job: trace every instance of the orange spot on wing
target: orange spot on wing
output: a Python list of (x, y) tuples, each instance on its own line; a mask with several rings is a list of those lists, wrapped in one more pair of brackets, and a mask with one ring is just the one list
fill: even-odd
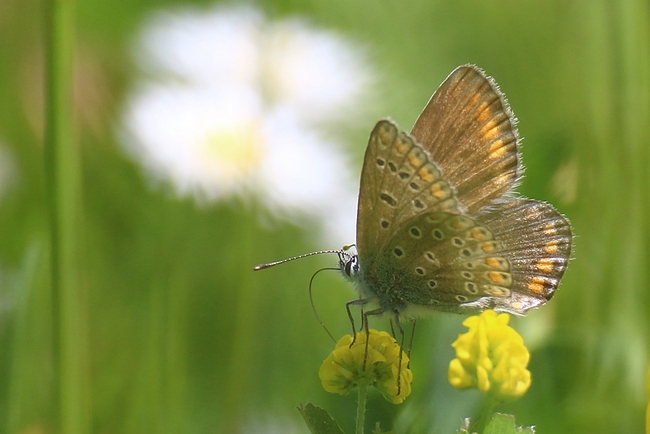
[(553, 235), (557, 233), (557, 231), (554, 225), (555, 224), (549, 223), (543, 227), (543, 230), (544, 234), (549, 235)]
[(488, 275), (490, 279), (491, 280), (496, 283), (502, 283), (504, 280), (503, 276), (499, 273), (495, 272), (489, 272)]
[(477, 110), (478, 112), (477, 116), (477, 120), (481, 123), (483, 123), (489, 120), (492, 116), (492, 111), (486, 107), (488, 107), (488, 106), (487, 102), (482, 102), (484, 103), (481, 103)]
[(489, 257), (485, 259), (486, 266), (487, 265), (491, 268), (503, 270), (507, 270), (508, 268), (508, 264), (506, 260), (502, 258), (493, 257)]
[(409, 164), (413, 167), (419, 167), (426, 162), (426, 160), (423, 155), (416, 154), (411, 152), (408, 156)]
[(481, 244), (481, 248), (485, 253), (489, 253), (495, 251), (497, 247), (497, 245), (493, 242), (486, 242)]
[[(508, 154), (508, 150), (506, 146), (504, 146), (504, 141), (502, 140), (496, 140), (490, 147), (490, 151), (489, 158), (494, 159), (498, 159), (503, 157)], [(492, 130), (495, 131), (497, 130)]]
[(402, 136), (398, 138), (398, 139), (395, 143), (395, 147), (400, 154), (403, 154), (407, 152), (412, 146), (412, 145), (406, 137)]
[(554, 265), (552, 261), (548, 258), (541, 258), (536, 264), (537, 269), (543, 272), (548, 273), (552, 272), (554, 268)]
[(556, 254), (558, 251), (558, 246), (557, 241), (551, 241), (547, 243), (546, 243), (544, 247), (544, 249), (547, 253), (552, 254)]
[(500, 131), (495, 121), (491, 120), (485, 124), (481, 130), (481, 133), (485, 139), (491, 140), (495, 138), (499, 135)]
[(443, 200), (449, 197), (449, 192), (447, 188), (446, 184), (442, 183), (443, 182), (439, 182), (432, 185), (431, 184), (430, 190), (431, 194), (435, 197), (440, 200)]
[(544, 294), (545, 282), (544, 278), (537, 276), (532, 278), (531, 278), (528, 284), (528, 289), (532, 292), (536, 294), (540, 295)]
[(483, 228), (482, 228), (477, 227), (470, 230), (470, 235), (474, 240), (481, 241), (489, 238), (488, 235), (489, 233)]
[(430, 168), (432, 167), (422, 167), (422, 168), (418, 170), (418, 174), (421, 179), (426, 182), (433, 182), (436, 178), (436, 173)]

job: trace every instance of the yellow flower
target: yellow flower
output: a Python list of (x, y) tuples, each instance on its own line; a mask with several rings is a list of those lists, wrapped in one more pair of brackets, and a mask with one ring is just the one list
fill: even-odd
[[(337, 343), (334, 350), (326, 359), (320, 367), (319, 374), (324, 389), (329, 392), (344, 395), (357, 386), (373, 385), (381, 392), (388, 401), (397, 404), (402, 402), (411, 392), (412, 373), (408, 367), (409, 359), (396, 342), (388, 333), (370, 329), (365, 370), (363, 368), (366, 351), (366, 331), (358, 332), (354, 343), (350, 346), (353, 340), (351, 335), (345, 335)], [(402, 357), (400, 366), (400, 352)], [(398, 373), (400, 378), (398, 387)]]
[(530, 386), (531, 380), (530, 372), (526, 368), (530, 356), (521, 336), (512, 328), (508, 326), (509, 314), (498, 314), (492, 310), (488, 310), (477, 316), (471, 316), (462, 323), (470, 329), (467, 333), (459, 335), (458, 339), (452, 344), (456, 351), (456, 358), (451, 361), (448, 372), (448, 379), (451, 385), (459, 389), (475, 387), (502, 400), (512, 399), (522, 396)]

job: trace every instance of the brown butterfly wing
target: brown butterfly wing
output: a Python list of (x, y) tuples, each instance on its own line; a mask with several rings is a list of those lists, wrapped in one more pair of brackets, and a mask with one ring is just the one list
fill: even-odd
[(516, 120), (505, 99), (495, 82), (474, 65), (464, 65), (454, 70), (433, 95), (414, 125), (411, 134), (431, 156), (433, 162), (441, 168), (444, 179), (454, 188), (458, 202), (469, 215), (473, 215), (487, 204), (509, 192), (516, 186), (522, 172), (518, 151), (519, 139), (515, 126)]
[(494, 299), (493, 309), (522, 315), (530, 309), (540, 306), (552, 298), (568, 265), (572, 246), (572, 231), (569, 221), (550, 204), (526, 198), (509, 198), (498, 203), (493, 210), (489, 210), (476, 217), (476, 221), (489, 228), (501, 245), (500, 255), (507, 259), (510, 265), (509, 272), (512, 276), (512, 297), (508, 299)]
[(357, 222), (357, 246), (360, 262), (368, 267), (377, 256), (381, 248), (385, 248), (388, 242), (405, 222), (426, 211), (443, 211), (451, 213), (458, 213), (456, 199), (448, 183), (442, 179), (440, 169), (432, 162), (427, 154), (407, 133), (400, 131), (395, 124), (386, 119), (378, 122), (371, 133), (363, 164), (360, 186)]
[(380, 258), (382, 269), (392, 269), (391, 278), (399, 288), (408, 288), (401, 297), (413, 306), (451, 312), (459, 312), (486, 309), (490, 304), (490, 299), (497, 297), (510, 297), (513, 281), (508, 260), (501, 255), (502, 244), (487, 227), (464, 215), (452, 214), (444, 212), (433, 212), (420, 215), (407, 222), (391, 240)]
[(383, 311), (416, 310), (415, 315), (431, 309), (457, 312), (481, 310), (488, 308), (519, 314), (541, 305), (552, 297), (567, 266), (571, 250), (572, 236), (569, 222), (549, 204), (529, 199), (513, 197), (511, 193), (522, 172), (514, 117), (494, 82), (474, 66), (463, 66), (456, 69), (434, 94), (416, 123), (411, 136), (401, 131), (391, 121), (381, 120), (371, 133), (362, 171), (357, 221), (357, 245), (361, 270), (362, 296), (377, 299)]
[(569, 222), (550, 205), (543, 202), (522, 198), (509, 198), (494, 208), (474, 218), (445, 212), (432, 212), (419, 215), (402, 225), (396, 234), (381, 251), (366, 277), (376, 288), (393, 288), (400, 293), (398, 299), (407, 302), (405, 314), (416, 316), (430, 310), (440, 310), (450, 312), (474, 312), (488, 308), (520, 315), (543, 304), (552, 297), (567, 267), (571, 249), (572, 235)]

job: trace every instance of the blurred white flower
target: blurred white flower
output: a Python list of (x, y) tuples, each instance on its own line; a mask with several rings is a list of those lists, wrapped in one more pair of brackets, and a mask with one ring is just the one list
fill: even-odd
[(247, 88), (235, 89), (203, 89), (199, 87), (187, 87), (176, 84), (152, 84), (133, 94), (125, 113), (124, 126), (133, 136), (128, 143), (133, 154), (158, 178), (169, 178), (181, 195), (194, 194), (210, 200), (240, 192), (251, 184), (253, 172), (259, 170), (259, 163), (264, 149), (261, 127), (261, 100)]
[(192, 195), (200, 201), (216, 201), (236, 196), (254, 196), (275, 213), (286, 218), (314, 217), (321, 221), (330, 242), (346, 243), (354, 239), (357, 181), (339, 145), (327, 140), (324, 126), (350, 120), (363, 108), (359, 102), (369, 88), (370, 76), (358, 50), (333, 33), (313, 29), (297, 19), (268, 21), (261, 12), (250, 7), (217, 7), (208, 11), (188, 10), (159, 14), (146, 25), (137, 44), (137, 61), (147, 76), (128, 98), (120, 131), (125, 146), (155, 179), (170, 181), (179, 195)]

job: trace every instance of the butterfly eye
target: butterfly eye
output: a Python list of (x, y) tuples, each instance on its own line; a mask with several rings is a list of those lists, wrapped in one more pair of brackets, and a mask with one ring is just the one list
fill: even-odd
[(351, 278), (357, 275), (359, 270), (358, 260), (358, 256), (357, 255), (353, 255), (348, 258), (344, 264), (343, 269), (345, 275)]
[(347, 276), (351, 276), (352, 261), (350, 261), (345, 264), (345, 273)]

